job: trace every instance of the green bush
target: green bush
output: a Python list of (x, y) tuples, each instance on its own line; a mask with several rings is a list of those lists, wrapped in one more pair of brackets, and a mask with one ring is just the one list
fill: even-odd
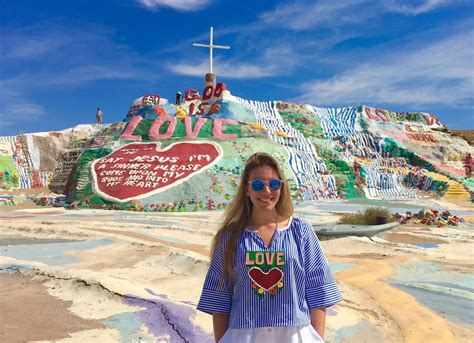
[(368, 208), (363, 211), (360, 211), (356, 213), (350, 214), (345, 214), (340, 218), (339, 223), (342, 224), (365, 225), (374, 225), (378, 224), (377, 217), (382, 217), (387, 219), (387, 222), (393, 222), (397, 219), (387, 210), (383, 208)]

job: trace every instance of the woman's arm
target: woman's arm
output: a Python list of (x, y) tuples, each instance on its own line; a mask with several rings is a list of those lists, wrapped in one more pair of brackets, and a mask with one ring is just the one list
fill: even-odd
[(212, 314), (213, 318), (213, 324), (215, 340), (217, 342), (222, 338), (226, 331), (228, 327), (228, 322), (229, 316), (226, 314), (218, 313), (214, 313)]
[(315, 308), (311, 309), (311, 324), (321, 337), (322, 338), (324, 338), (326, 319), (326, 308)]

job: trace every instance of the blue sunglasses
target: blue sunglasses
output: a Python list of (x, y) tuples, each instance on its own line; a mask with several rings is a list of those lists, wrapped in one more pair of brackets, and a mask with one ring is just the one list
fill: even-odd
[(253, 191), (258, 192), (262, 191), (264, 188), (265, 184), (268, 186), (271, 191), (276, 191), (281, 189), (283, 182), (282, 180), (277, 179), (273, 179), (268, 181), (264, 181), (259, 179), (254, 179), (250, 181), (249, 182), (253, 190)]

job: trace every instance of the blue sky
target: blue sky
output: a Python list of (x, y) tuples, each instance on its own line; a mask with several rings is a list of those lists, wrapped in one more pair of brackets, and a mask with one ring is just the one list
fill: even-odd
[(215, 26), (214, 44), (231, 45), (231, 50), (215, 50), (214, 69), (220, 82), (225, 82), (232, 94), (252, 100), (285, 100), (332, 107), (362, 104), (397, 111), (418, 111), (434, 113), (451, 128), (474, 129), (474, 6), (472, 1), (440, 0), (369, 1), (361, 0), (286, 1), (162, 0), (69, 1), (57, 0), (0, 0), (0, 135), (14, 135), (18, 129), (30, 132), (59, 130), (79, 124), (95, 122), (95, 109), (99, 106), (104, 110), (104, 122), (122, 121), (132, 101), (145, 94), (154, 93), (173, 101), (176, 91), (191, 88), (202, 90), (204, 74), (208, 71), (208, 49), (192, 47), (192, 42), (208, 43), (209, 27)]

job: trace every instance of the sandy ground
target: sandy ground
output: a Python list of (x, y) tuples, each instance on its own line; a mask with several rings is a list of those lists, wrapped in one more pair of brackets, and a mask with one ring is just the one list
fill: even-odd
[(48, 293), (48, 289), (40, 282), (31, 277), (23, 276), (16, 273), (14, 274), (0, 274), (0, 306), (2, 314), (1, 318), (0, 337), (2, 342), (13, 342), (35, 340), (46, 340), (53, 341), (63, 339), (69, 337), (69, 333), (73, 332), (104, 328), (104, 324), (98, 320), (85, 319), (71, 313), (68, 309), (71, 305), (73, 301), (64, 301), (54, 297)]
[[(2, 316), (0, 323), (0, 341), (118, 342), (122, 341), (165, 342), (212, 342), (212, 317), (195, 310), (208, 264), (209, 244), (222, 217), (220, 212), (142, 214), (110, 211), (84, 210), (54, 212), (52, 208), (16, 211), (12, 208), (0, 212), (0, 284)], [(378, 237), (366, 238), (351, 237), (322, 241), (322, 245), (343, 294), (344, 301), (328, 310), (326, 341), (331, 342), (468, 342), (474, 335), (472, 317), (474, 313), (472, 293), (474, 289), (473, 268), (473, 227), (443, 228), (410, 225), (399, 227)], [(319, 222), (336, 222), (337, 215), (315, 209), (304, 208), (305, 218)], [(447, 308), (457, 301), (464, 301), (467, 307), (459, 310), (459, 316), (452, 316), (450, 311), (439, 310), (435, 305), (442, 295)], [(414, 287), (414, 293), (398, 287), (396, 283)], [(28, 325), (22, 325), (23, 318), (27, 318)], [(420, 273), (411, 281), (410, 275)]]

